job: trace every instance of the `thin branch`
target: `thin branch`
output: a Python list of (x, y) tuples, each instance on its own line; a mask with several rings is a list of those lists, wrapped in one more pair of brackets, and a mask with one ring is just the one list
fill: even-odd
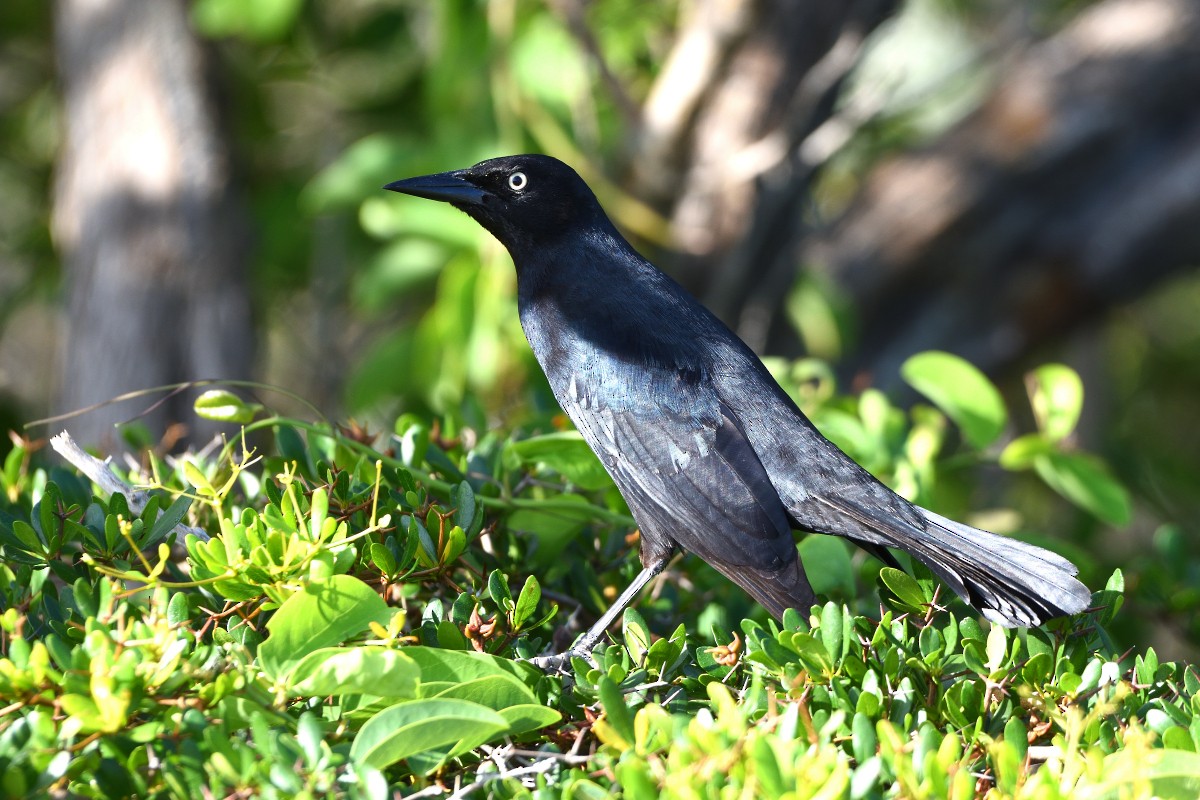
[[(119, 493), (126, 497), (130, 510), (139, 515), (145, 510), (151, 496), (148, 491), (134, 488), (119, 477), (110, 467), (108, 461), (102, 461), (85, 452), (73, 439), (66, 430), (50, 438), (51, 447), (104, 491), (110, 495)], [(209, 535), (203, 529), (177, 524), (173, 530), (177, 543), (183, 543), (187, 535), (191, 534), (204, 541), (210, 540)]]
[(633, 129), (638, 123), (640, 115), (638, 106), (621, 81), (609, 66), (596, 39), (586, 21), (584, 5), (580, 0), (552, 0), (549, 4), (552, 9), (558, 12), (570, 32), (577, 40), (593, 61), (625, 124)]

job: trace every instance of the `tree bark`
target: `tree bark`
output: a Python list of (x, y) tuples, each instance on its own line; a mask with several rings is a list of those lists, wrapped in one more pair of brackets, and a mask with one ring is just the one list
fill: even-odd
[(933, 142), (880, 164), (868, 174), (848, 211), (832, 225), (810, 230), (803, 213), (816, 172), (873, 110), (834, 107), (844, 79), (859, 61), (865, 37), (896, 9), (888, 0), (840, 4), (693, 0), (680, 26), (675, 45), (638, 116), (630, 146), (631, 191), (667, 216), (676, 251), (655, 258), (759, 351), (798, 356), (802, 347), (782, 314), (788, 290), (802, 267), (825, 271), (860, 318), (857, 340), (840, 365), (843, 376), (895, 388), (900, 364), (910, 354), (932, 348), (952, 350), (994, 373), (1019, 363), (1036, 349), (1148, 290), (1165, 276), (1200, 263), (1200, 5), (1191, 0), (1103, 0), (1084, 10), (1061, 31), (1034, 42), (1025, 25), (1001, 26), (1005, 48), (996, 87), (979, 109)]
[(861, 339), (841, 368), (886, 389), (896, 384), (899, 365), (910, 354), (932, 348), (952, 350), (992, 373), (1018, 363), (1039, 346), (1140, 295), (1169, 274), (1200, 264), (1200, 8), (1188, 0), (1109, 0), (1089, 8), (1058, 34), (1017, 54), (982, 107), (927, 147), (894, 157), (874, 170), (843, 220), (807, 246), (804, 262), (823, 264), (860, 316)]
[[(204, 52), (188, 27), (188, 6), (179, 0), (57, 0), (56, 43), (65, 100), (65, 140), (56, 185), (53, 230), (66, 267), (66, 332), (57, 405), (63, 412), (79, 409), (131, 391), (193, 379), (249, 377), (254, 341), (246, 272), (245, 234), (234, 203), (228, 158), (207, 94)], [(117, 445), (113, 424), (138, 415), (157, 398), (91, 411), (68, 424), (78, 440), (108, 449)], [(171, 424), (193, 420), (190, 395), (179, 395), (140, 418), (160, 437)], [(193, 435), (206, 435), (210, 430), (190, 423)]]
[(760, 305), (775, 303), (791, 281), (795, 225), (819, 160), (801, 145), (830, 118), (841, 84), (858, 60), (865, 37), (895, 10), (895, 0), (862, 0), (848, 3), (696, 0), (682, 26), (674, 48), (643, 109), (634, 156), (636, 193), (670, 216), (673, 241), (683, 248), (665, 266), (719, 315), (731, 322), (752, 346), (762, 347), (766, 334)]

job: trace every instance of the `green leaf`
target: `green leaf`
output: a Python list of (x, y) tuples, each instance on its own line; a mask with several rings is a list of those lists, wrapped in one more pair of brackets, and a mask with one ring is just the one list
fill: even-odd
[(446, 698), (433, 698), (403, 702), (381, 711), (366, 722), (355, 737), (350, 752), (352, 760), (381, 770), (409, 756), (448, 745), (455, 745), (458, 750), (468, 742), (467, 750), (483, 744), (510, 728), (508, 720), (494, 710), (468, 701)]
[[(860, 764), (877, 754), (878, 745), (874, 723), (869, 717), (861, 713), (856, 713), (853, 719), (852, 726), (853, 735), (851, 745), (854, 757)], [(862, 695), (873, 697), (875, 695)]]
[(880, 572), (880, 577), (883, 582), (904, 607), (910, 610), (923, 613), (928, 604), (928, 600), (916, 580), (903, 571), (890, 567), (884, 567)]
[(538, 546), (532, 557), (532, 567), (545, 568), (554, 564), (568, 543), (574, 540), (584, 526), (592, 517), (591, 507), (583, 496), (575, 494), (555, 495), (553, 508), (522, 508), (507, 516), (507, 527), (514, 531), (532, 533), (538, 537)]
[(518, 631), (523, 625), (534, 613), (541, 598), (541, 585), (535, 576), (530, 575), (523, 586), (513, 609), (513, 628)]
[(455, 513), (454, 518), (455, 525), (459, 527), (464, 531), (470, 531), (476, 514), (476, 502), (474, 493), (468, 481), (462, 481), (454, 490)]
[(841, 606), (829, 601), (824, 607), (822, 611), (819, 631), (824, 648), (832, 658), (834, 663), (840, 663), (844, 654), (844, 649), (846, 642), (843, 633), (843, 611)]
[(1007, 637), (1005, 629), (999, 625), (993, 624), (989, 632), (986, 644), (987, 661), (986, 666), (991, 673), (995, 673), (1003, 665), (1007, 651)]
[(453, 651), (461, 651), (470, 649), (470, 644), (457, 625), (451, 619), (444, 619), (436, 624), (437, 647)]
[(453, 525), (446, 535), (445, 545), (440, 557), (440, 562), (444, 565), (453, 564), (462, 554), (465, 550), (467, 544), (465, 531), (459, 525)]
[(552, 725), (562, 720), (562, 714), (556, 710), (539, 704), (519, 704), (500, 709), (499, 712), (509, 724), (508, 735), (518, 735)]
[(592, 85), (589, 75), (589, 66), (576, 40), (570, 35), (565, 27), (548, 15), (538, 15), (522, 28), (511, 44), (510, 62), (513, 76), (525, 94), (533, 98), (542, 106), (567, 111), (578, 106)]
[(322, 696), (354, 694), (363, 694), (393, 698), (417, 698), (421, 673), (419, 665), (404, 652), (376, 646), (330, 647), (317, 650), (300, 659), (291, 670), (288, 679), (290, 696)]
[(296, 429), (289, 425), (279, 425), (275, 429), (276, 448), (280, 457), (286, 461), (295, 462), (303, 475), (310, 478), (314, 478), (315, 470), (311, 455), (304, 439)]
[(397, 570), (397, 565), (394, 557), (390, 550), (384, 544), (377, 542), (371, 542), (368, 548), (368, 553), (372, 563), (384, 576), (391, 576), (395, 574)]
[(912, 356), (901, 365), (901, 374), (908, 383), (927, 397), (958, 425), (967, 441), (975, 448), (982, 449), (993, 443), (1007, 425), (1007, 412), (999, 392), (985, 375), (964, 359), (946, 352), (930, 351)]
[(483, 676), (462, 682), (451, 682), (450, 685), (437, 691), (436, 697), (466, 700), (499, 711), (513, 706), (537, 703), (537, 698), (527, 686), (515, 677), (504, 673)]
[(536, 677), (541, 674), (531, 666), (482, 653), (463, 651), (453, 651), (421, 646), (405, 647), (403, 652), (419, 664), (423, 683), (442, 681), (459, 683), (494, 675), (509, 675), (525, 683), (528, 676)]
[(1010, 442), (999, 455), (999, 465), (1007, 470), (1018, 471), (1032, 468), (1037, 458), (1054, 452), (1054, 445), (1042, 434), (1036, 433), (1022, 435)]
[(580, 434), (574, 431), (564, 431), (534, 437), (509, 443), (506, 448), (506, 459), (515, 459), (518, 464), (535, 466), (539, 470), (552, 470), (571, 483), (587, 491), (595, 491), (612, 485), (611, 479), (600, 462)]
[(212, 421), (245, 424), (252, 422), (254, 418), (264, 407), (259, 403), (247, 403), (229, 390), (207, 390), (194, 401), (193, 411), (201, 418)]
[(57, 516), (62, 500), (61, 490), (52, 482), (48, 482), (43, 490), (43, 494), (36, 507), (32, 516), (35, 525), (39, 527), (42, 539), (47, 543), (47, 550), (52, 553), (57, 553), (61, 547), (60, 523)]
[(1026, 383), (1036, 423), (1039, 429), (1051, 442), (1057, 442), (1069, 436), (1074, 430), (1080, 416), (1084, 394), (1082, 381), (1074, 370), (1062, 364), (1047, 364), (1036, 369), (1026, 376)]
[(497, 607), (506, 613), (514, 608), (507, 577), (502, 572), (495, 570), (488, 575), (488, 587), (489, 595)]
[(172, 594), (168, 603), (167, 614), (168, 623), (174, 626), (179, 626), (184, 624), (190, 620), (190, 612), (188, 595), (182, 592), (177, 592)]
[(256, 0), (249, 2), (242, 0), (197, 0), (192, 9), (192, 20), (198, 30), (205, 35), (213, 37), (226, 36), (240, 36), (248, 39), (262, 41), (274, 41), (283, 37), (292, 26), (303, 5), (303, 0)]
[(394, 428), (399, 445), (399, 453), (402, 461), (409, 466), (417, 465), (423, 462), (430, 440), (430, 431), (428, 422), (414, 414), (404, 414), (397, 419)]
[(320, 541), (325, 521), (328, 515), (328, 493), (322, 486), (313, 491), (311, 495), (309, 517), (309, 535), (313, 541)]
[(1122, 570), (1118, 567), (1110, 576), (1106, 583), (1105, 590), (1117, 593), (1124, 593), (1125, 589), (1125, 583)]
[[(466, 700), (493, 709), (502, 715), (513, 726), (504, 733), (511, 735), (536, 729), (550, 723), (545, 720), (557, 721), (562, 718), (559, 713), (538, 704), (537, 699), (525, 685), (510, 676), (494, 675), (451, 685), (439, 692), (436, 697)], [(459, 743), (449, 751), (448, 755), (453, 757), (476, 747), (469, 741)]]
[(792, 632), (787, 642), (791, 649), (797, 653), (805, 669), (812, 673), (819, 675), (826, 675), (832, 673), (833, 663), (829, 653), (821, 641), (811, 634), (803, 632)]
[[(818, 595), (826, 595), (839, 589), (847, 595), (852, 595), (854, 588), (854, 571), (848, 546), (844, 540), (834, 536), (815, 534), (809, 534), (802, 539), (798, 546), (799, 555), (810, 580), (814, 592)], [(809, 609), (804, 609), (806, 615)]]
[(623, 619), (623, 628), (625, 644), (635, 665), (642, 665), (645, 654), (650, 646), (650, 633), (645, 621), (637, 610), (631, 607), (627, 607), (624, 612)]
[(627, 742), (634, 742), (636, 738), (632, 715), (617, 684), (607, 676), (601, 676), (597, 685), (600, 701), (606, 715), (607, 722), (618, 735)]
[(1150, 796), (1182, 800), (1200, 797), (1200, 754), (1175, 750), (1151, 750), (1139, 748), (1114, 752), (1104, 757), (1102, 766), (1088, 774), (1093, 776), (1086, 787), (1088, 797)]
[(339, 644), (367, 629), (371, 620), (386, 625), (392, 614), (381, 598), (365, 582), (347, 575), (335, 575), (321, 583), (307, 585), (286, 600), (267, 624), (270, 635), (257, 651), (263, 670), (276, 679), (282, 679), (298, 661), (314, 651)]
[(180, 495), (172, 503), (154, 522), (145, 542), (145, 546), (150, 546), (167, 537), (174, 528), (184, 518), (192, 503), (192, 498)]
[(1125, 488), (1112, 477), (1101, 462), (1092, 456), (1080, 453), (1055, 452), (1035, 459), (1034, 463), (1035, 469), (1044, 482), (1065, 498), (1110, 524), (1126, 525), (1131, 517), (1131, 500)]
[(216, 497), (216, 491), (208, 479), (199, 468), (190, 461), (184, 461), (184, 475), (189, 484), (193, 486), (200, 494), (212, 497)]
[(45, 556), (47, 554), (44, 543), (34, 528), (22, 520), (17, 519), (12, 522), (12, 532), (16, 539), (27, 552)]

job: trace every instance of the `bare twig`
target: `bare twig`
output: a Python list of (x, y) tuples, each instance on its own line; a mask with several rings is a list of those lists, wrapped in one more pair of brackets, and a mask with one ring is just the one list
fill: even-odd
[[(555, 753), (538, 753), (539, 758), (528, 765), (517, 767), (503, 768), (498, 772), (480, 776), (472, 783), (457, 789), (451, 796), (452, 800), (463, 800), (492, 781), (518, 778), (527, 778), (547, 772), (563, 763), (571, 764), (583, 762), (574, 762), (573, 757)], [(510, 751), (507, 755), (516, 755)]]
[[(85, 452), (73, 439), (66, 430), (50, 438), (51, 447), (104, 491), (110, 495), (119, 493), (125, 496), (131, 511), (139, 515), (145, 510), (151, 495), (147, 490), (137, 489), (123, 481), (110, 467), (108, 461), (102, 461)], [(173, 530), (177, 543), (183, 543), (187, 535), (191, 534), (206, 542), (210, 537), (203, 529), (177, 524)]]
[(606, 87), (625, 123), (631, 127), (638, 125), (639, 111), (638, 106), (620, 79), (612, 70), (604, 57), (599, 44), (588, 25), (583, 0), (554, 0), (548, 4), (551, 8), (559, 13), (569, 30), (592, 59), (599, 73), (601, 80)]

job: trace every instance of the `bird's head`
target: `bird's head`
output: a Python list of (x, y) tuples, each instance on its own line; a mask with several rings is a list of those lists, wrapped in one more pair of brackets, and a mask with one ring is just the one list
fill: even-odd
[(515, 256), (525, 248), (540, 245), (580, 225), (608, 224), (607, 219), (590, 189), (572, 168), (557, 159), (544, 155), (528, 154), (489, 159), (466, 169), (400, 180), (386, 185), (385, 189), (420, 197), (447, 202), (471, 216), (505, 245)]

